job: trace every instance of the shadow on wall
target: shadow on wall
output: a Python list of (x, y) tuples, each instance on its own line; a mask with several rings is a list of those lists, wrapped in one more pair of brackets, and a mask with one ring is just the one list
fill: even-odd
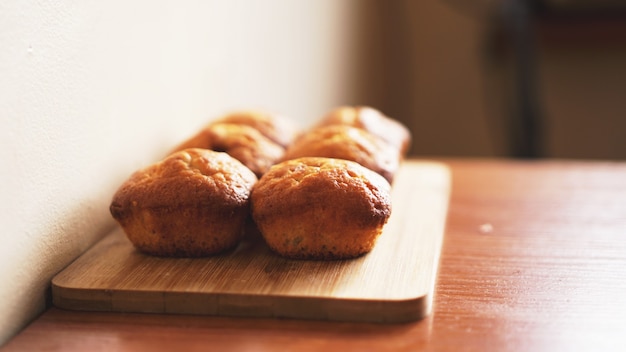
[(361, 9), (362, 40), (359, 44), (362, 59), (356, 86), (363, 103), (373, 105), (407, 124), (416, 138), (410, 154), (417, 156), (493, 156), (530, 158), (626, 159), (626, 148), (621, 131), (626, 130), (626, 100), (622, 97), (626, 89), (626, 5), (619, 1), (484, 0), (473, 2), (454, 0), (439, 0), (391, 2), (370, 0)]

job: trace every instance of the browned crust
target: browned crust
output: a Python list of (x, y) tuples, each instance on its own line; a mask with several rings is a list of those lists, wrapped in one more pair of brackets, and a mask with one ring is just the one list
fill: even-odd
[(251, 195), (252, 214), (255, 221), (269, 247), (278, 254), (289, 258), (312, 259), (341, 259), (354, 258), (370, 251), (373, 247), (391, 213), (390, 185), (384, 178), (354, 162), (345, 160), (325, 158), (310, 157), (286, 161), (276, 165), (256, 184)]
[(369, 169), (383, 176), (391, 183), (400, 163), (400, 157), (397, 150), (381, 139), (362, 129), (346, 125), (329, 125), (316, 128), (304, 134), (287, 149), (282, 160), (288, 160), (303, 157), (323, 157), (350, 160), (356, 162)]
[(319, 121), (316, 127), (332, 125), (347, 125), (362, 129), (381, 138), (398, 149), (401, 157), (405, 156), (411, 144), (411, 134), (408, 128), (400, 122), (383, 114), (379, 110), (366, 106), (344, 106), (332, 110)]
[(217, 151), (225, 152), (240, 161), (254, 172), (259, 177), (265, 173), (271, 165), (275, 164), (284, 154), (284, 148), (264, 136), (254, 128), (249, 126), (230, 123), (213, 123), (200, 130), (197, 134), (190, 138), (174, 149), (175, 152), (189, 148), (202, 148)]
[(136, 172), (124, 182), (114, 195), (110, 207), (111, 214), (122, 227), (130, 240), (140, 251), (154, 255), (191, 257), (208, 255), (218, 253), (234, 246), (241, 237), (245, 220), (249, 215), (249, 195), (257, 180), (256, 176), (240, 162), (226, 154), (203, 149), (187, 149), (173, 154), (161, 161)]
[(267, 138), (283, 147), (287, 147), (293, 140), (297, 133), (297, 128), (290, 120), (280, 115), (261, 111), (244, 110), (232, 112), (217, 119), (212, 123), (226, 123), (242, 125), (246, 125), (254, 128)]

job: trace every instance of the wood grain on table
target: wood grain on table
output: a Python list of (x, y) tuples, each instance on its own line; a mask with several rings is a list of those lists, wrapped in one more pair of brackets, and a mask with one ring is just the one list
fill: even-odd
[(452, 194), (432, 315), (418, 322), (399, 324), (377, 324), (270, 319), (254, 319), (177, 315), (74, 312), (51, 308), (5, 346), (8, 351), (39, 350), (124, 350), (128, 351), (159, 350), (252, 350), (256, 351), (389, 350), (558, 351), (587, 350), (591, 351), (626, 350), (626, 163), (558, 161), (444, 160), (452, 169)]

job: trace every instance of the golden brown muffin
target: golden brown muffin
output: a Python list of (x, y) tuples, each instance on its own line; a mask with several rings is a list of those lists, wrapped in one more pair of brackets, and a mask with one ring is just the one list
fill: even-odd
[(283, 147), (273, 142), (264, 136), (254, 128), (249, 126), (227, 123), (215, 123), (207, 126), (195, 135), (178, 146), (174, 151), (178, 151), (190, 148), (201, 148), (224, 152), (237, 159), (254, 172), (259, 177), (268, 170), (270, 166), (276, 163), (283, 155), (285, 151)]
[(128, 238), (139, 251), (156, 256), (193, 257), (212, 255), (234, 247), (242, 237), (246, 219), (250, 214), (249, 195), (258, 178), (240, 162), (225, 153), (201, 149), (188, 149), (173, 154), (161, 161), (136, 172), (118, 189), (113, 198), (110, 207), (111, 214), (124, 230)]
[(251, 194), (252, 216), (268, 246), (275, 252), (288, 258), (325, 260), (354, 258), (369, 252), (373, 247), (391, 213), (390, 185), (384, 178), (372, 171), (352, 161), (328, 158), (309, 157), (285, 161), (272, 167), (256, 184)]
[(353, 126), (367, 131), (381, 138), (398, 149), (401, 158), (405, 157), (411, 142), (411, 134), (408, 128), (398, 121), (387, 116), (373, 108), (365, 106), (344, 106), (336, 109), (330, 112), (320, 120), (316, 127), (336, 124)]
[(362, 129), (346, 125), (331, 125), (320, 127), (309, 131), (296, 140), (286, 151), (282, 160), (296, 159), (302, 157), (324, 157), (351, 160), (380, 174), (392, 183), (394, 175), (399, 166), (400, 160), (397, 149), (379, 138)]
[(282, 116), (265, 112), (257, 111), (249, 111), (244, 110), (233, 112), (215, 120), (213, 123), (229, 123), (233, 124), (246, 125), (254, 128), (269, 139), (285, 148), (290, 144), (297, 133), (297, 128), (290, 120)]

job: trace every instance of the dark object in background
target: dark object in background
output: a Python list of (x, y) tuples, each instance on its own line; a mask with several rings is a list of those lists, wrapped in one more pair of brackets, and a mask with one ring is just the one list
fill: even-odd
[[(541, 102), (539, 87), (537, 32), (547, 25), (554, 27), (560, 25), (577, 25), (581, 23), (594, 24), (612, 22), (626, 22), (626, 2), (617, 0), (498, 0), (491, 2), (494, 22), (489, 35), (488, 46), (489, 60), (498, 60), (497, 56), (505, 55), (512, 62), (508, 72), (511, 82), (506, 88), (510, 100), (505, 103), (508, 107), (504, 124), (509, 156), (521, 158), (538, 158), (548, 156), (546, 149), (547, 123)], [(570, 34), (577, 38), (577, 34)]]

